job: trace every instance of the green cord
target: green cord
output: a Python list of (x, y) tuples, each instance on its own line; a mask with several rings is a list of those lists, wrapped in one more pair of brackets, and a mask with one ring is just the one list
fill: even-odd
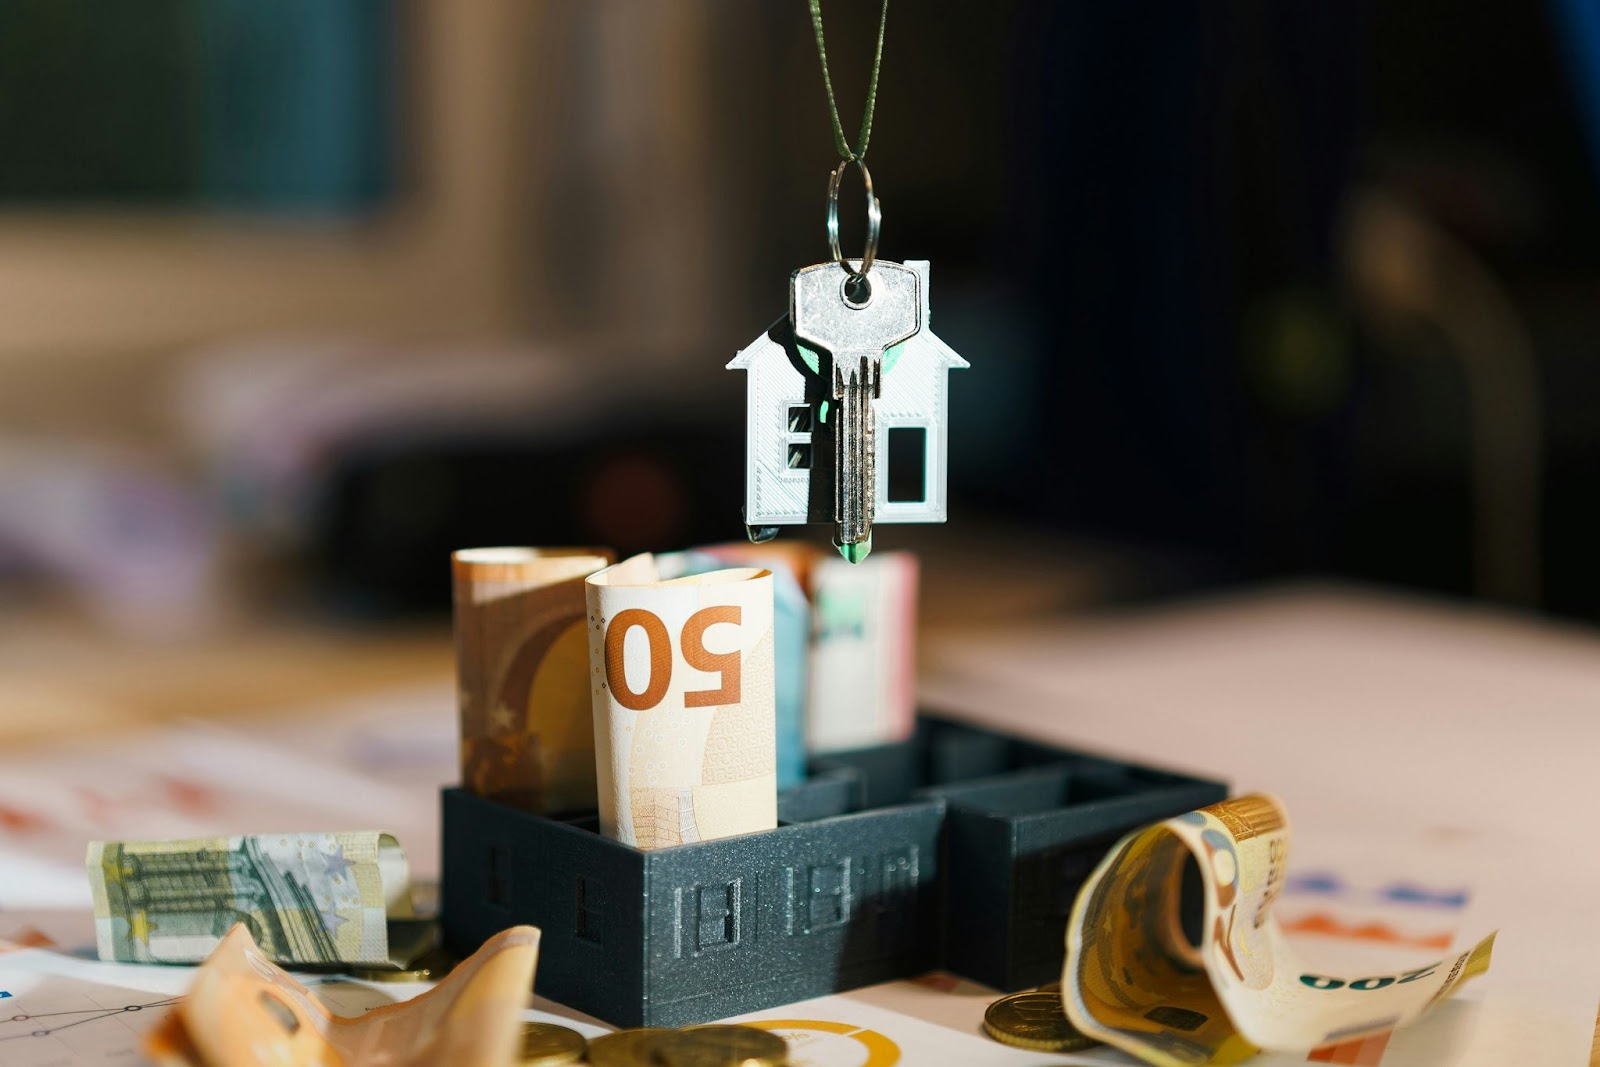
[(856, 148), (852, 151), (845, 138), (828, 67), (822, 20), (821, 0), (809, 0), (810, 12), (815, 34), (835, 143), (841, 158), (854, 161), (865, 157), (870, 138), (881, 62), (887, 15), (888, 0), (883, 0), (875, 52), (864, 110)]

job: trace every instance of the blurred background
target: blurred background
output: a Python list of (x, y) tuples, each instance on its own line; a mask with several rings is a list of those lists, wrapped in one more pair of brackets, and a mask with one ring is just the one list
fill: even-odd
[[(809, 20), (801, 0), (274, 0), (0, 0), (0, 635), (13, 719), (49, 720), (67, 699), (61, 677), (88, 656), (122, 699), (137, 699), (134, 668), (169, 672), (172, 641), (208, 648), (265, 629), (324, 683), (339, 671), (407, 671), (407, 656), (361, 660), (366, 633), (435, 633), (449, 613), (448, 550), (468, 544), (610, 544), (625, 552), (741, 537), (743, 382), (722, 365), (785, 311), (789, 270), (824, 259), (824, 187), (834, 156)], [(952, 380), (951, 523), (943, 528), (884, 527), (878, 543), (922, 550), (931, 620), (1077, 609), (1312, 574), (1600, 620), (1600, 418), (1600, 213), (1600, 7), (1588, 0), (1496, 5), (1236, 2), (1205, 5), (916, 1), (891, 10), (870, 163), (885, 209), (883, 255), (932, 260), (932, 327), (973, 365)], [(864, 0), (826, 4), (835, 85), (847, 130), (860, 114), (878, 6)], [(283, 676), (242, 678), (225, 650), (205, 669), (183, 667), (213, 702), (282, 698)], [(845, 242), (859, 246), (858, 189), (846, 179)]]

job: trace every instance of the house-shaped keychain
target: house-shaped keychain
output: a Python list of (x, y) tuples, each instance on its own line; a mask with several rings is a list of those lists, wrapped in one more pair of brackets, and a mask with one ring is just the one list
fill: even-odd
[[(830, 391), (830, 355), (798, 343), (787, 315), (743, 350), (726, 367), (747, 372), (747, 472), (744, 518), (752, 541), (770, 540), (782, 525), (835, 522), (834, 484), (837, 413)], [(948, 371), (970, 365), (929, 329), (928, 261), (906, 261), (920, 279), (922, 329), (883, 354), (880, 396), (873, 402), (876, 445), (875, 524), (944, 522), (947, 516)]]

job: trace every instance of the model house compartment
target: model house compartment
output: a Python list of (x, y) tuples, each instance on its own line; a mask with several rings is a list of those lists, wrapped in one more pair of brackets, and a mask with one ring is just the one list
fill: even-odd
[(832, 754), (813, 760), (809, 780), (778, 797), (780, 825), (774, 830), (646, 852), (601, 837), (594, 818), (559, 820), (531, 815), (454, 788), (443, 792), (443, 926), (447, 945), (464, 954), (509, 924), (532, 923), (544, 931), (535, 991), (620, 1026), (682, 1026), (943, 968), (1001, 989), (1027, 988), (1060, 977), (1066, 921), (1079, 886), (1115, 839), (1138, 826), (1224, 799), (1224, 784), (1063, 749), (948, 720), (926, 716), (907, 742)]

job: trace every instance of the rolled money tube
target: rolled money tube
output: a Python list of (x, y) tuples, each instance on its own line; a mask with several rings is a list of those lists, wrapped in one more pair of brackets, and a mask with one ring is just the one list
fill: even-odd
[(910, 737), (915, 727), (915, 671), (918, 559), (911, 552), (876, 553), (857, 565), (831, 555), (818, 559), (810, 569), (812, 632), (807, 716), (808, 748), (814, 752), (825, 752), (898, 742)]
[(654, 557), (645, 553), (598, 572), (587, 578), (594, 737), (601, 832), (644, 851), (776, 827), (775, 706), (772, 573), (762, 568), (737, 568), (662, 580)]
[[(809, 675), (811, 608), (802, 577), (810, 565), (792, 542), (783, 545), (742, 543), (713, 545), (657, 556), (662, 577), (670, 578), (744, 565), (771, 569), (774, 592), (775, 734), (777, 789), (782, 790), (801, 784), (806, 775), (806, 692)], [(815, 553), (811, 546), (797, 546)]]
[(613, 561), (609, 549), (495, 547), (464, 549), (452, 554), (462, 785), (471, 792), (534, 813), (594, 810), (596, 799), (585, 624), (584, 578)]

